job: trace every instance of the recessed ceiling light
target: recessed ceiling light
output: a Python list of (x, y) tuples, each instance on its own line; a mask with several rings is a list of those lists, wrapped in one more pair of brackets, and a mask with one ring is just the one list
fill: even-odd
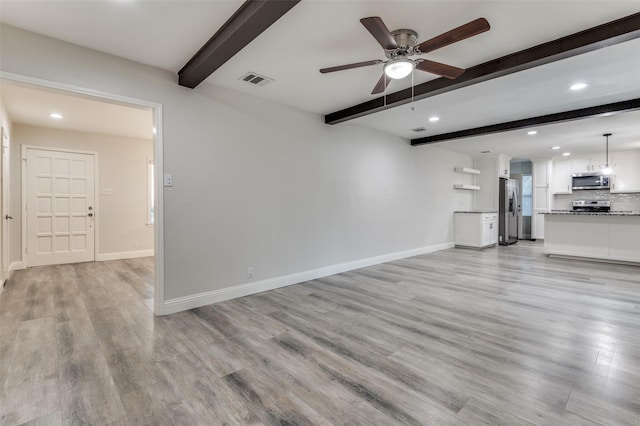
[(576, 83), (570, 86), (570, 90), (574, 91), (578, 91), (586, 88), (587, 86), (588, 88), (588, 84), (583, 82), (578, 82), (580, 83)]
[(570, 156), (570, 153), (569, 152), (565, 152), (561, 155), (566, 156)]
[(560, 148), (560, 146), (554, 146), (550, 148), (553, 150), (559, 150)]
[(433, 116), (429, 118), (430, 123), (431, 122), (435, 122), (439, 121), (440, 118), (437, 116)]
[(528, 131), (527, 134), (530, 135), (536, 135), (538, 132), (534, 130), (530, 130), (532, 131)]
[(51, 113), (49, 114), (50, 118), (56, 119), (60, 119), (64, 118), (62, 114), (58, 113)]

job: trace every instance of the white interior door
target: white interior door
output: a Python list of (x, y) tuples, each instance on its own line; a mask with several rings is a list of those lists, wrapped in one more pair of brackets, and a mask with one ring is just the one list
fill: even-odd
[(36, 149), (26, 149), (26, 236), (27, 266), (33, 266), (93, 261), (95, 257), (95, 237), (94, 180), (95, 160), (94, 155), (87, 154)]
[(11, 217), (8, 200), (9, 198), (9, 140), (5, 130), (3, 126), (1, 129), (0, 166), (0, 220), (2, 223), (0, 227), (0, 249), (1, 253), (0, 260), (0, 282), (4, 282), (8, 277), (9, 259), (9, 221)]

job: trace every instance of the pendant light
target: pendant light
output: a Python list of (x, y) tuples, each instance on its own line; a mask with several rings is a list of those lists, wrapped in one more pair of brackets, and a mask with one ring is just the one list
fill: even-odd
[(606, 149), (605, 156), (606, 154), (605, 160), (606, 162), (604, 166), (601, 165), (600, 168), (602, 169), (602, 173), (605, 175), (609, 175), (612, 173), (612, 169), (616, 166), (614, 165), (610, 165), (609, 162), (608, 152), (609, 142), (608, 140), (612, 133), (606, 133), (602, 135), (606, 138)]

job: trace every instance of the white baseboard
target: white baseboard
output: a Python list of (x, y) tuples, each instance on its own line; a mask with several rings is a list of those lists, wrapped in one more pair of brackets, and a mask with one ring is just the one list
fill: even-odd
[(122, 252), (117, 252), (96, 254), (95, 259), (97, 261), (105, 261), (127, 259), (154, 256), (154, 249), (148, 250), (141, 250)]
[(166, 300), (163, 306), (162, 312), (156, 312), (156, 315), (164, 315), (179, 312), (228, 300), (316, 279), (349, 271), (401, 259), (429, 253), (454, 247), (454, 242), (429, 246), (353, 261), (302, 272), (234, 286), (202, 293)]
[(9, 264), (9, 273), (13, 272), (12, 271), (24, 269), (22, 262), (23, 261), (15, 261)]

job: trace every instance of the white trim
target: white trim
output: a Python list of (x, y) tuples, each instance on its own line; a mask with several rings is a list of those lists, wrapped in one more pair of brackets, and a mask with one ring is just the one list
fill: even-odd
[(101, 91), (52, 81), (22, 75), (4, 71), (0, 71), (0, 79), (4, 79), (19, 83), (23, 83), (28, 85), (37, 86), (68, 92), (91, 97), (100, 98), (104, 100), (120, 102), (125, 104), (141, 106), (154, 109), (160, 105), (158, 103)]
[(548, 257), (563, 259), (576, 260), (580, 261), (591, 262), (608, 263), (625, 265), (638, 266), (640, 262), (634, 259), (632, 260), (621, 258), (604, 258), (595, 256), (591, 256), (580, 253), (561, 253), (549, 252), (544, 254)]
[(147, 250), (142, 250), (130, 251), (118, 252), (104, 253), (96, 254), (96, 261), (106, 261), (115, 260), (136, 258), (145, 257), (149, 257), (154, 256), (154, 249), (149, 249)]
[(147, 218), (146, 223), (147, 226), (153, 226), (153, 222), (151, 220), (151, 197), (152, 195), (150, 189), (154, 188), (153, 199), (155, 203), (155, 194), (154, 175), (153, 171), (150, 173), (149, 167), (154, 168), (153, 158), (152, 156), (146, 158), (146, 213)]
[(11, 263), (9, 267), (9, 272), (13, 272), (12, 271), (25, 269), (22, 262), (20, 261), (15, 261)]
[(156, 175), (155, 222), (154, 230), (155, 260), (154, 305), (154, 314), (163, 315), (164, 299), (164, 241), (163, 204), (162, 177), (164, 173), (163, 154), (163, 113), (162, 104), (158, 103), (77, 86), (42, 79), (4, 71), (0, 71), (0, 79), (69, 92), (85, 96), (89, 96), (109, 101), (150, 108), (153, 115), (153, 126), (157, 129), (154, 138), (154, 171)]
[[(10, 243), (11, 225), (5, 217), (5, 215), (10, 215), (11, 211), (10, 207), (11, 169), (11, 143), (9, 137), (8, 130), (5, 126), (1, 126), (0, 137), (0, 162), (2, 162), (2, 176), (0, 176), (0, 185), (2, 185), (0, 191), (2, 199), (0, 199), (0, 225), (2, 237), (0, 252), (0, 278), (2, 278), (2, 287), (10, 275)], [(5, 151), (5, 139), (7, 143)]]
[(153, 312), (157, 315), (164, 315), (165, 298), (164, 291), (164, 201), (163, 192), (164, 194), (163, 180), (164, 171), (163, 142), (163, 127), (162, 122), (163, 112), (163, 108), (161, 104), (156, 104), (152, 107), (153, 117), (153, 124), (156, 129), (154, 136), (154, 148), (153, 152), (154, 158), (155, 188), (154, 225), (154, 255), (155, 269), (154, 300)]
[(308, 281), (357, 269), (392, 261), (429, 253), (454, 247), (454, 243), (450, 242), (430, 246), (363, 259), (329, 266), (284, 276), (276, 277), (259, 281), (237, 285), (230, 287), (192, 295), (166, 300), (162, 310), (164, 314), (170, 314), (253, 294)]

